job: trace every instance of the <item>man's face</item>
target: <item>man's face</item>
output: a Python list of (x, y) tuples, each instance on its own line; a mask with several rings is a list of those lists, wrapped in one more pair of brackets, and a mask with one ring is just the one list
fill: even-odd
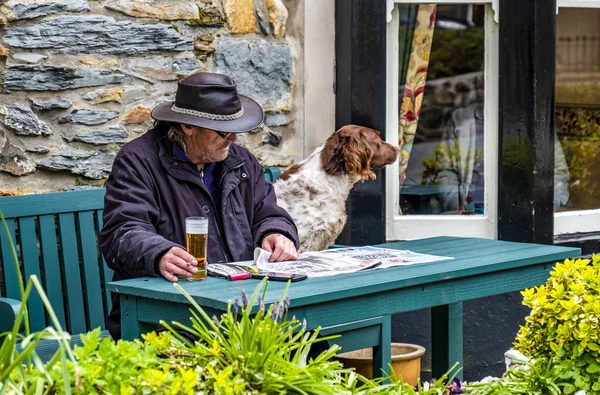
[(208, 163), (223, 161), (228, 155), (231, 144), (237, 141), (237, 135), (234, 133), (227, 133), (225, 138), (221, 137), (219, 134), (212, 130), (188, 125), (180, 124), (184, 134), (184, 140), (186, 147), (186, 154), (191, 161), (197, 165), (202, 165)]

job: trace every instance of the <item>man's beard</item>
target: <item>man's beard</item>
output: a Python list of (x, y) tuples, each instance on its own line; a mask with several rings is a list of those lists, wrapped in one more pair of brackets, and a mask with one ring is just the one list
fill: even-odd
[[(218, 150), (218, 155), (216, 152), (215, 154), (212, 161), (215, 162), (219, 162), (225, 160), (229, 153), (229, 149), (231, 145), (231, 142), (226, 142), (225, 145), (221, 146)], [(221, 152), (226, 149), (228, 150), (222, 154)]]

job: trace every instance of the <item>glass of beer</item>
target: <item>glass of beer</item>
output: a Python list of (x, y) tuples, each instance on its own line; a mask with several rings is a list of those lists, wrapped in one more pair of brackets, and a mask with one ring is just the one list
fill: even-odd
[(201, 281), (207, 279), (207, 256), (208, 234), (208, 218), (202, 217), (187, 217), (185, 221), (186, 229), (186, 241), (188, 254), (189, 253), (194, 256), (197, 262), (197, 266), (198, 271), (191, 276), (186, 278), (189, 281)]

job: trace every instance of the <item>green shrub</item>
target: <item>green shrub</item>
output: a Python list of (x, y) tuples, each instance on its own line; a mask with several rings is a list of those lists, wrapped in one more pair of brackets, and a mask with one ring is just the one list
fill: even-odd
[(575, 392), (572, 377), (571, 363), (567, 362), (559, 363), (545, 359), (540, 359), (533, 361), (522, 361), (522, 364), (510, 368), (505, 374), (502, 380), (494, 381), (487, 383), (469, 384), (467, 393), (479, 395), (552, 395), (571, 394)]
[(572, 393), (578, 390), (585, 390), (589, 393), (600, 393), (600, 322), (600, 255), (596, 255), (590, 260), (586, 259), (566, 260), (562, 263), (557, 264), (551, 272), (550, 277), (545, 285), (522, 291), (524, 298), (523, 304), (531, 308), (531, 313), (526, 319), (525, 325), (520, 328), (515, 344), (516, 348), (524, 354), (544, 363), (549, 363), (555, 366), (562, 366), (566, 373), (562, 377), (569, 385), (563, 393)]

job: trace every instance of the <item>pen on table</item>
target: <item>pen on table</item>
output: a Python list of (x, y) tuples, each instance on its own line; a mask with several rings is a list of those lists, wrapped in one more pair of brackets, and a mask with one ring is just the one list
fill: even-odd
[(227, 276), (227, 279), (231, 281), (241, 280), (250, 278), (252, 274), (248, 273), (238, 273), (236, 274), (231, 274)]

